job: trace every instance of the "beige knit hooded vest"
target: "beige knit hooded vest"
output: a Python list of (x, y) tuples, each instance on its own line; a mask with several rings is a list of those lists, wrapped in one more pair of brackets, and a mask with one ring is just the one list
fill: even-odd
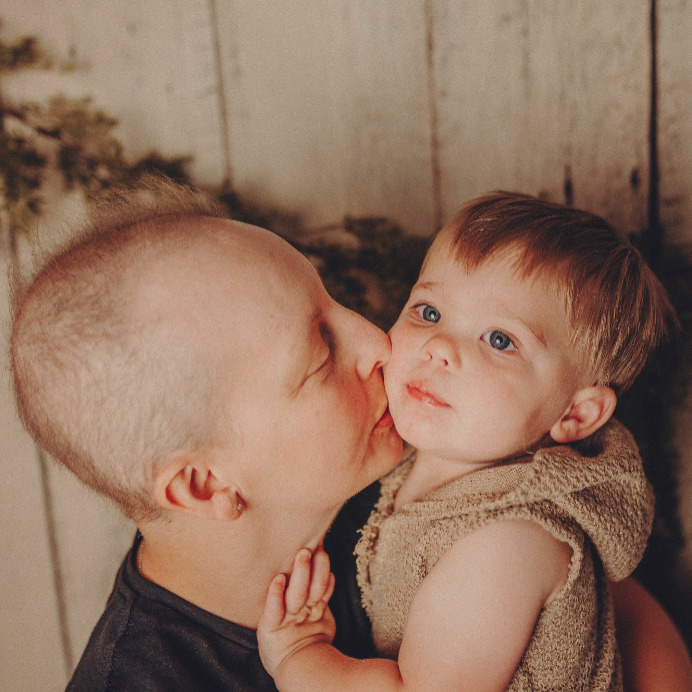
[(611, 603), (605, 579), (620, 580), (631, 574), (643, 554), (653, 518), (653, 494), (643, 472), (638, 450), (628, 430), (613, 420), (580, 445), (544, 448), (522, 463), (514, 463), (477, 471), (455, 480), (394, 512), (394, 497), (415, 460), (414, 452), (382, 481), (381, 496), (364, 529), (356, 549), (358, 576), (364, 606), (372, 623), (376, 649), (381, 656), (397, 658), (408, 611), (418, 587), (444, 552), (459, 538), (488, 523), (508, 519), (528, 519), (538, 523), (559, 540), (571, 545), (573, 552), (567, 583), (556, 599), (542, 611), (526, 650), (508, 690), (620, 690), (622, 685)]

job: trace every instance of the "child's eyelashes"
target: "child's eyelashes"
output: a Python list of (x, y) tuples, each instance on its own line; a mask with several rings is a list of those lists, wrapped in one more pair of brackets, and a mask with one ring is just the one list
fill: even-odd
[(491, 330), (482, 335), (482, 339), (494, 349), (502, 351), (515, 351), (517, 350), (516, 346), (510, 336), (499, 330)]

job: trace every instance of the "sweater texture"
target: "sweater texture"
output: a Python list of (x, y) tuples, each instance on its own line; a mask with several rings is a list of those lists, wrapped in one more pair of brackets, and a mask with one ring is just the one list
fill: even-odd
[(396, 659), (403, 635), (408, 611), (417, 589), (444, 552), (463, 536), (491, 522), (514, 519), (532, 520), (573, 549), (568, 579), (558, 596), (541, 612), (529, 644), (510, 683), (508, 690), (622, 690), (622, 678), (607, 580), (621, 580), (631, 573), (643, 555), (653, 519), (653, 493), (646, 479), (635, 442), (628, 431), (614, 420), (579, 444), (547, 447), (517, 462), (479, 470), (463, 476), (394, 511), (394, 498), (415, 460), (415, 452), (408, 454), (397, 468), (382, 480), (381, 494), (356, 546), (357, 574), (364, 606), (371, 621), (378, 655)]

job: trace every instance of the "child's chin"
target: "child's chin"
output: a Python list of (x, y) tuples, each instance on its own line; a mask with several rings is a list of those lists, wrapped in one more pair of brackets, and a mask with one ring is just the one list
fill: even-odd
[(401, 438), (406, 444), (419, 448), (426, 446), (426, 440), (420, 433), (420, 431), (416, 431), (414, 426), (408, 426), (403, 423), (403, 429), (400, 429), (395, 420), (395, 426), (398, 433)]
[(411, 411), (409, 407), (401, 407), (400, 409), (390, 401), (390, 412), (394, 421), (394, 425), (398, 433), (405, 442), (414, 446), (420, 446), (421, 443), (428, 438), (428, 429), (430, 424), (415, 411)]

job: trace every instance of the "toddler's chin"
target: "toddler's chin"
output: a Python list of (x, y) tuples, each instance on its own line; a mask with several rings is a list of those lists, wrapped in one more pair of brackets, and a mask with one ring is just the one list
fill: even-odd
[(390, 403), (390, 413), (391, 413), (396, 431), (405, 444), (416, 446), (414, 441), (415, 437), (415, 430), (408, 425), (404, 417), (398, 417), (392, 410)]

